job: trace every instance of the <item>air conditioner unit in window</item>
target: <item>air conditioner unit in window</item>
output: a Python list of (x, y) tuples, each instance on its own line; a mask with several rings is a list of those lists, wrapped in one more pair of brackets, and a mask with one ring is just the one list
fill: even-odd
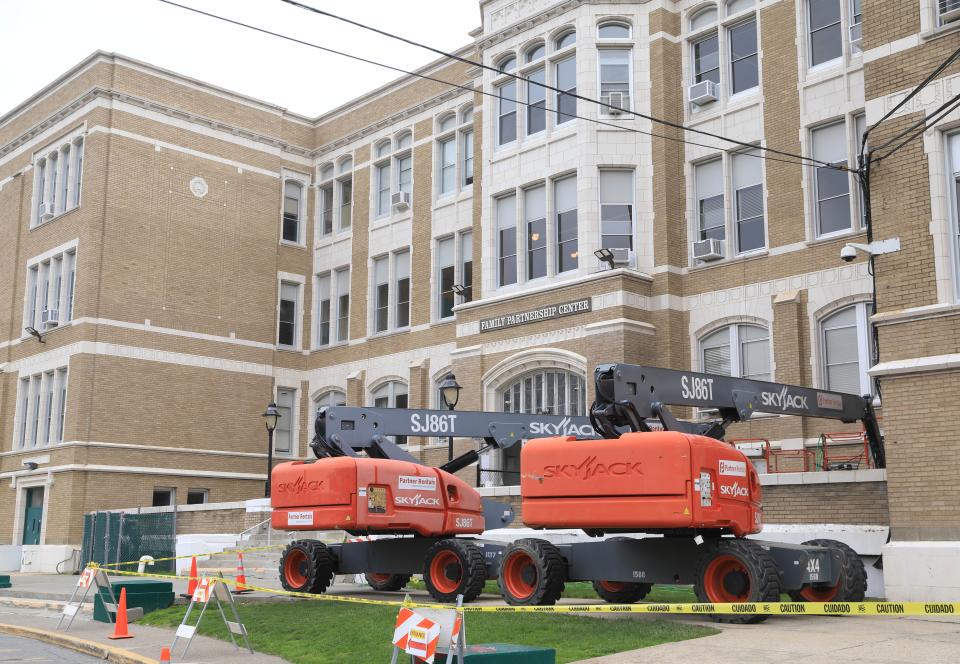
[(704, 80), (689, 87), (688, 94), (690, 103), (699, 106), (703, 106), (718, 99), (718, 85), (714, 82), (710, 80)]
[(51, 219), (54, 215), (54, 207), (53, 203), (41, 203), (39, 207), (39, 217), (41, 221), (45, 221)]
[(631, 250), (627, 248), (611, 248), (610, 250), (613, 256), (613, 263), (616, 265), (629, 265), (631, 261)]
[(693, 257), (698, 260), (705, 261), (711, 261), (724, 258), (724, 252), (723, 241), (711, 238), (699, 241), (693, 243)]
[(623, 92), (611, 92), (602, 97), (602, 101), (609, 105), (603, 108), (603, 112), (609, 115), (618, 115), (622, 114), (629, 104), (629, 96)]
[(850, 40), (851, 44), (860, 47), (862, 39), (862, 23), (858, 23), (850, 26), (849, 28), (850, 36)]
[(51, 328), (56, 327), (59, 323), (59, 311), (56, 309), (44, 309), (41, 314), (41, 325), (45, 328)]
[(411, 196), (409, 192), (403, 191), (399, 191), (392, 194), (392, 207), (396, 210), (405, 210), (409, 208), (411, 200)]

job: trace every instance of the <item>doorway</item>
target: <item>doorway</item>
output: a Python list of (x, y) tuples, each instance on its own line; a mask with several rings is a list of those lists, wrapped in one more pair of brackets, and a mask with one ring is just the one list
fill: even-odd
[(22, 544), (27, 545), (40, 545), (41, 531), (43, 517), (44, 487), (34, 487), (26, 489), (25, 498), (24, 527), (23, 531)]

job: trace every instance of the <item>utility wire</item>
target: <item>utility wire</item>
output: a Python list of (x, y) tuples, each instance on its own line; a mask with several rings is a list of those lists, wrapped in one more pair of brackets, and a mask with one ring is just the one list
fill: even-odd
[(878, 162), (892, 155), (924, 133), (942, 119), (948, 115), (954, 110), (960, 107), (960, 94), (958, 94), (934, 111), (927, 115), (908, 129), (892, 139), (876, 150), (877, 151), (881, 150), (892, 142), (902, 137), (910, 131), (917, 129), (910, 136), (896, 146), (885, 153), (876, 157), (873, 161)]
[[(332, 54), (379, 67), (399, 73), (435, 82), (468, 92), (474, 93), (514, 102), (523, 106), (537, 106), (537, 108), (545, 108), (524, 101), (502, 97), (495, 93), (416, 72), (407, 70), (360, 56), (348, 53), (273, 31), (240, 21), (168, 0), (157, 0), (160, 2), (227, 23), (320, 50)], [(700, 143), (673, 136), (638, 129), (579, 115), (554, 111), (564, 116), (635, 133), (714, 150), (723, 149), (717, 146)], [(762, 159), (803, 166), (808, 164), (792, 159), (783, 159), (745, 151), (746, 155)], [(825, 164), (835, 170), (849, 171), (848, 168), (835, 165)], [(747, 144), (752, 149), (756, 150), (760, 146)]]
[(760, 146), (660, 118), (631, 110), (613, 106), (607, 103), (563, 90), (547, 84), (531, 80), (524, 76), (504, 71), (492, 66), (460, 56), (348, 18), (293, 0), (280, 0), (286, 4), (358, 27), (432, 52), (447, 58), (495, 72), (499, 75), (505, 75), (520, 81), (531, 83), (553, 92), (563, 94), (582, 101), (629, 114), (659, 124), (679, 130), (696, 133), (751, 149), (755, 149), (799, 160), (803, 163), (809, 163), (822, 167), (827, 167), (837, 170), (850, 170), (820, 160), (768, 147)]

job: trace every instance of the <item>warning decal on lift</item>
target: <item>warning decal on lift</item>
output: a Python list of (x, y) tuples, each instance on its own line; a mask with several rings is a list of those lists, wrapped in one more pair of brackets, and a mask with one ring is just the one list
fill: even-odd
[(380, 486), (369, 486), (367, 491), (368, 505), (368, 512), (376, 514), (385, 514), (386, 510), (387, 494), (386, 487)]

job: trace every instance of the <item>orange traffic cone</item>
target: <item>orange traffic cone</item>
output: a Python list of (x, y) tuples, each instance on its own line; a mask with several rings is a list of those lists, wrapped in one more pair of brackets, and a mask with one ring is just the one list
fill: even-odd
[(191, 598), (198, 584), (198, 569), (196, 556), (193, 556), (191, 564), (190, 577), (188, 584), (187, 592), (185, 594), (181, 594), (181, 597), (187, 598)]
[(134, 637), (128, 631), (128, 623), (126, 599), (126, 588), (122, 588), (117, 610), (114, 634), (106, 637), (110, 639), (127, 639)]
[(242, 552), (238, 552), (238, 562), (235, 588), (232, 594), (239, 594), (249, 592), (253, 592), (252, 590), (246, 587), (246, 579)]
[(171, 660), (170, 649), (167, 647), (163, 647), (161, 651), (160, 659), (158, 664), (170, 664)]

